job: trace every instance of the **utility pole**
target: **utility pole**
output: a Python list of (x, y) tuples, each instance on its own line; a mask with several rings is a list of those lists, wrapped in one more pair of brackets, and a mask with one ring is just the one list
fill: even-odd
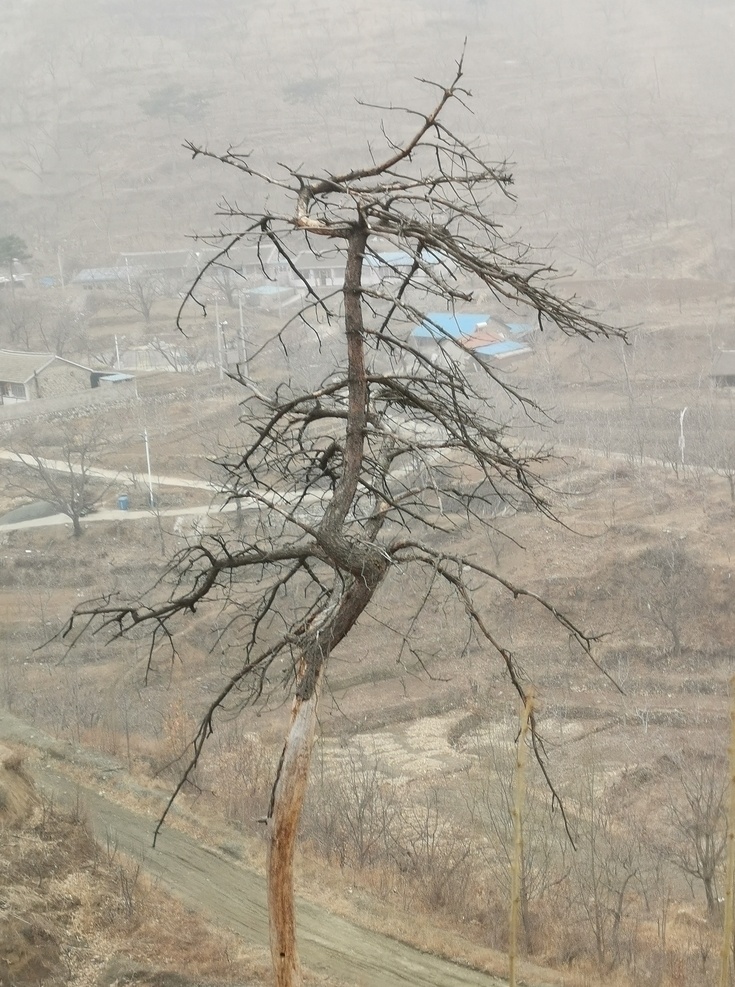
[(62, 249), (60, 244), (57, 248), (57, 261), (60, 279), (60, 285), (62, 289), (66, 288), (63, 266), (62, 253)]
[(684, 466), (685, 442), (684, 429), (683, 424), (685, 415), (688, 410), (688, 406), (681, 411), (680, 416), (680, 427), (679, 446), (681, 461), (681, 465)]
[(239, 318), (240, 323), (239, 344), (239, 352), (241, 367), (241, 372), (245, 377), (249, 377), (248, 366), (248, 360), (246, 347), (244, 323), (243, 316), (242, 297), (238, 294)]
[(149, 493), (149, 506), (154, 509), (155, 503), (153, 488), (150, 453), (147, 426), (144, 430), (143, 436), (145, 445), (147, 468), (147, 477)]
[(217, 359), (219, 370), (219, 380), (222, 384), (224, 380), (224, 371), (222, 347), (221, 329), (219, 317), (218, 301), (215, 299), (215, 324), (217, 348)]

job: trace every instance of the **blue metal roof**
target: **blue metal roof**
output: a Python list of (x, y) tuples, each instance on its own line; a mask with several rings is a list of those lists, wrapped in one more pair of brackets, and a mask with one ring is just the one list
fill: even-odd
[(490, 321), (489, 314), (475, 313), (427, 313), (424, 322), (413, 330), (412, 335), (417, 338), (431, 338), (438, 339), (445, 338), (458, 339), (464, 336), (469, 336), (473, 334), (478, 324)]
[(413, 257), (408, 253), (404, 251), (391, 251), (389, 252), (381, 252), (373, 256), (367, 258), (368, 262), (374, 266), (386, 265), (393, 266), (411, 266), (413, 262)]

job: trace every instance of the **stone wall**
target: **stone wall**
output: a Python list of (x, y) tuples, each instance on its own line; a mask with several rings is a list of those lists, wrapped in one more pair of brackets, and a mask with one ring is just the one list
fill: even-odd
[(91, 376), (89, 371), (66, 363), (56, 362), (34, 377), (29, 386), (36, 389), (35, 397), (39, 399), (46, 399), (74, 395), (91, 389)]
[(95, 407), (108, 407), (116, 405), (126, 405), (136, 400), (135, 382), (131, 381), (110, 385), (101, 385), (97, 388), (45, 399), (38, 399), (0, 406), (0, 423), (39, 418), (48, 418), (56, 414), (74, 412), (88, 414), (94, 411)]
[(136, 395), (134, 381), (107, 387), (101, 387), (61, 398), (20, 402), (14, 405), (0, 406), (0, 437), (11, 434), (18, 423), (33, 420), (53, 423), (88, 417), (98, 411), (103, 412), (115, 407), (124, 408), (145, 408), (148, 414), (155, 414), (155, 409), (177, 401), (186, 400), (189, 396), (185, 388), (179, 388), (171, 392), (140, 397)]

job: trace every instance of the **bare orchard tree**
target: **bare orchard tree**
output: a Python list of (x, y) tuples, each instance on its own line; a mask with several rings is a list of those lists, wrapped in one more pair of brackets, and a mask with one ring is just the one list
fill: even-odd
[(634, 594), (641, 616), (663, 632), (669, 639), (669, 653), (676, 658), (680, 656), (684, 646), (684, 634), (691, 621), (692, 614), (700, 603), (703, 574), (685, 541), (674, 532), (665, 532), (660, 542), (647, 548), (640, 554), (636, 573)]
[(629, 949), (634, 930), (630, 926), (630, 916), (646, 898), (648, 860), (644, 857), (639, 839), (640, 825), (628, 808), (620, 803), (613, 807), (600, 789), (599, 780), (592, 770), (580, 769), (578, 793), (574, 805), (577, 852), (570, 856), (572, 887), (570, 895), (575, 910), (592, 933), (597, 961), (601, 970), (618, 964)]
[(99, 424), (91, 420), (74, 420), (52, 427), (40, 438), (37, 428), (21, 428), (14, 433), (12, 444), (14, 458), (0, 461), (0, 468), (8, 487), (35, 499), (44, 500), (51, 504), (58, 513), (67, 515), (71, 519), (74, 537), (79, 537), (83, 533), (81, 519), (90, 512), (107, 492), (114, 481), (94, 474), (107, 443)]
[(0, 298), (0, 342), (4, 345), (26, 349), (46, 351), (61, 356), (80, 352), (87, 349), (86, 324), (85, 315), (67, 302), (54, 297), (19, 293), (12, 295), (5, 293), (4, 297)]
[(240, 294), (246, 286), (246, 280), (241, 270), (228, 259), (220, 256), (219, 261), (211, 266), (208, 271), (209, 280), (215, 288), (222, 296), (227, 305), (231, 308), (236, 308)]
[(156, 301), (171, 290), (167, 285), (164, 277), (158, 271), (150, 271), (140, 267), (129, 267), (120, 273), (115, 289), (115, 297), (120, 307), (142, 317), (146, 325), (150, 324), (153, 308)]
[[(277, 337), (281, 348), (289, 348), (288, 326), (299, 325), (303, 336), (341, 333), (342, 357), (319, 367), (320, 382), (298, 386), (288, 381), (270, 390), (247, 379), (240, 446), (221, 460), (230, 496), (259, 513), (231, 535), (214, 535), (189, 546), (170, 563), (171, 592), (149, 595), (144, 602), (104, 598), (76, 608), (67, 631), (73, 637), (89, 624), (120, 637), (142, 624), (151, 627), (153, 651), (161, 640), (176, 648), (175, 630), (190, 612), (223, 607), (229, 642), (238, 649), (238, 667), (204, 714), (179, 791), (196, 762), (221, 708), (241, 701), (243, 689), (253, 702), (280, 679), (293, 696), (291, 715), (267, 813), (269, 913), (276, 984), (286, 987), (300, 982), (294, 925), (293, 865), (296, 836), (308, 778), (319, 701), (330, 656), (337, 649), (349, 661), (351, 632), (371, 614), (396, 633), (396, 656), (420, 655), (418, 626), (438, 595), (450, 596), (477, 639), (497, 652), (521, 698), (525, 695), (523, 678), (514, 656), (495, 634), (482, 607), (483, 585), (493, 581), (514, 596), (532, 597), (590, 654), (593, 641), (551, 604), (505, 579), (472, 547), (467, 554), (443, 546), (444, 505), (451, 503), (458, 530), (471, 522), (491, 526), (493, 514), (509, 504), (551, 514), (535, 469), (542, 458), (512, 439), (499, 406), (512, 405), (526, 417), (541, 411), (492, 368), (471, 358), (433, 360), (410, 333), (432, 305), (446, 311), (471, 301), (474, 287), (489, 290), (498, 302), (534, 309), (540, 329), (555, 326), (567, 335), (608, 336), (617, 332), (583, 315), (550, 289), (548, 269), (530, 263), (526, 246), (505, 239), (493, 217), (493, 195), (510, 197), (511, 178), (504, 168), (487, 164), (478, 149), (445, 123), (467, 100), (460, 63), (450, 85), (435, 86), (438, 98), (430, 112), (401, 111), (415, 127), (409, 137), (388, 139), (383, 157), (372, 147), (368, 167), (317, 176), (284, 167), (275, 177), (232, 148), (222, 154), (189, 144), (193, 156), (211, 158), (266, 186), (269, 201), (284, 205), (258, 214), (223, 205), (223, 213), (236, 232), (224, 240), (223, 255), (239, 240), (275, 247), (285, 268), (302, 284), (308, 303)], [(344, 284), (315, 293), (297, 259), (324, 241), (342, 250)], [(390, 600), (414, 573), (421, 601), (407, 626)]]
[(664, 855), (690, 879), (702, 882), (709, 917), (716, 917), (720, 908), (719, 887), (727, 842), (727, 789), (728, 773), (726, 760), (719, 751), (701, 753), (689, 750), (676, 759), (677, 772), (675, 782), (670, 788), (667, 806), (671, 836), (664, 848)]
[[(497, 744), (489, 732), (487, 737), (477, 737), (473, 752), (476, 762), (464, 790), (463, 797), (473, 823), (479, 827), (482, 837), (477, 843), (486, 869), (489, 900), (509, 901), (511, 897), (514, 844), (513, 840), (514, 766), (508, 755), (508, 748)], [(522, 849), (519, 874), (520, 919), (523, 951), (531, 954), (536, 952), (542, 938), (538, 914), (544, 900), (566, 889), (571, 865), (568, 859), (572, 847), (553, 818), (554, 802), (549, 790), (531, 782), (526, 793), (522, 819)], [(556, 913), (560, 919), (560, 910), (557, 906)]]

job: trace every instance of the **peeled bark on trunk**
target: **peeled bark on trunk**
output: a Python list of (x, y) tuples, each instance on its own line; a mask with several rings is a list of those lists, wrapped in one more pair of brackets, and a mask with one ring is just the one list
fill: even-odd
[(338, 606), (325, 621), (305, 636), (290, 720), (268, 814), (268, 848), (267, 871), (270, 942), (276, 987), (300, 987), (301, 975), (296, 944), (293, 866), (298, 827), (306, 793), (320, 697), (327, 663), (332, 651), (343, 639), (364, 611), (388, 571), (388, 562), (381, 554), (364, 551), (365, 578), (353, 580), (343, 595)]
[(323, 673), (323, 665), (318, 671), (308, 698), (302, 698), (298, 690), (293, 703), (291, 717), (272, 800), (268, 821), (267, 877), (270, 944), (276, 987), (300, 987), (301, 974), (296, 945), (294, 892), (293, 885), (293, 864), (298, 827), (307, 787)]

